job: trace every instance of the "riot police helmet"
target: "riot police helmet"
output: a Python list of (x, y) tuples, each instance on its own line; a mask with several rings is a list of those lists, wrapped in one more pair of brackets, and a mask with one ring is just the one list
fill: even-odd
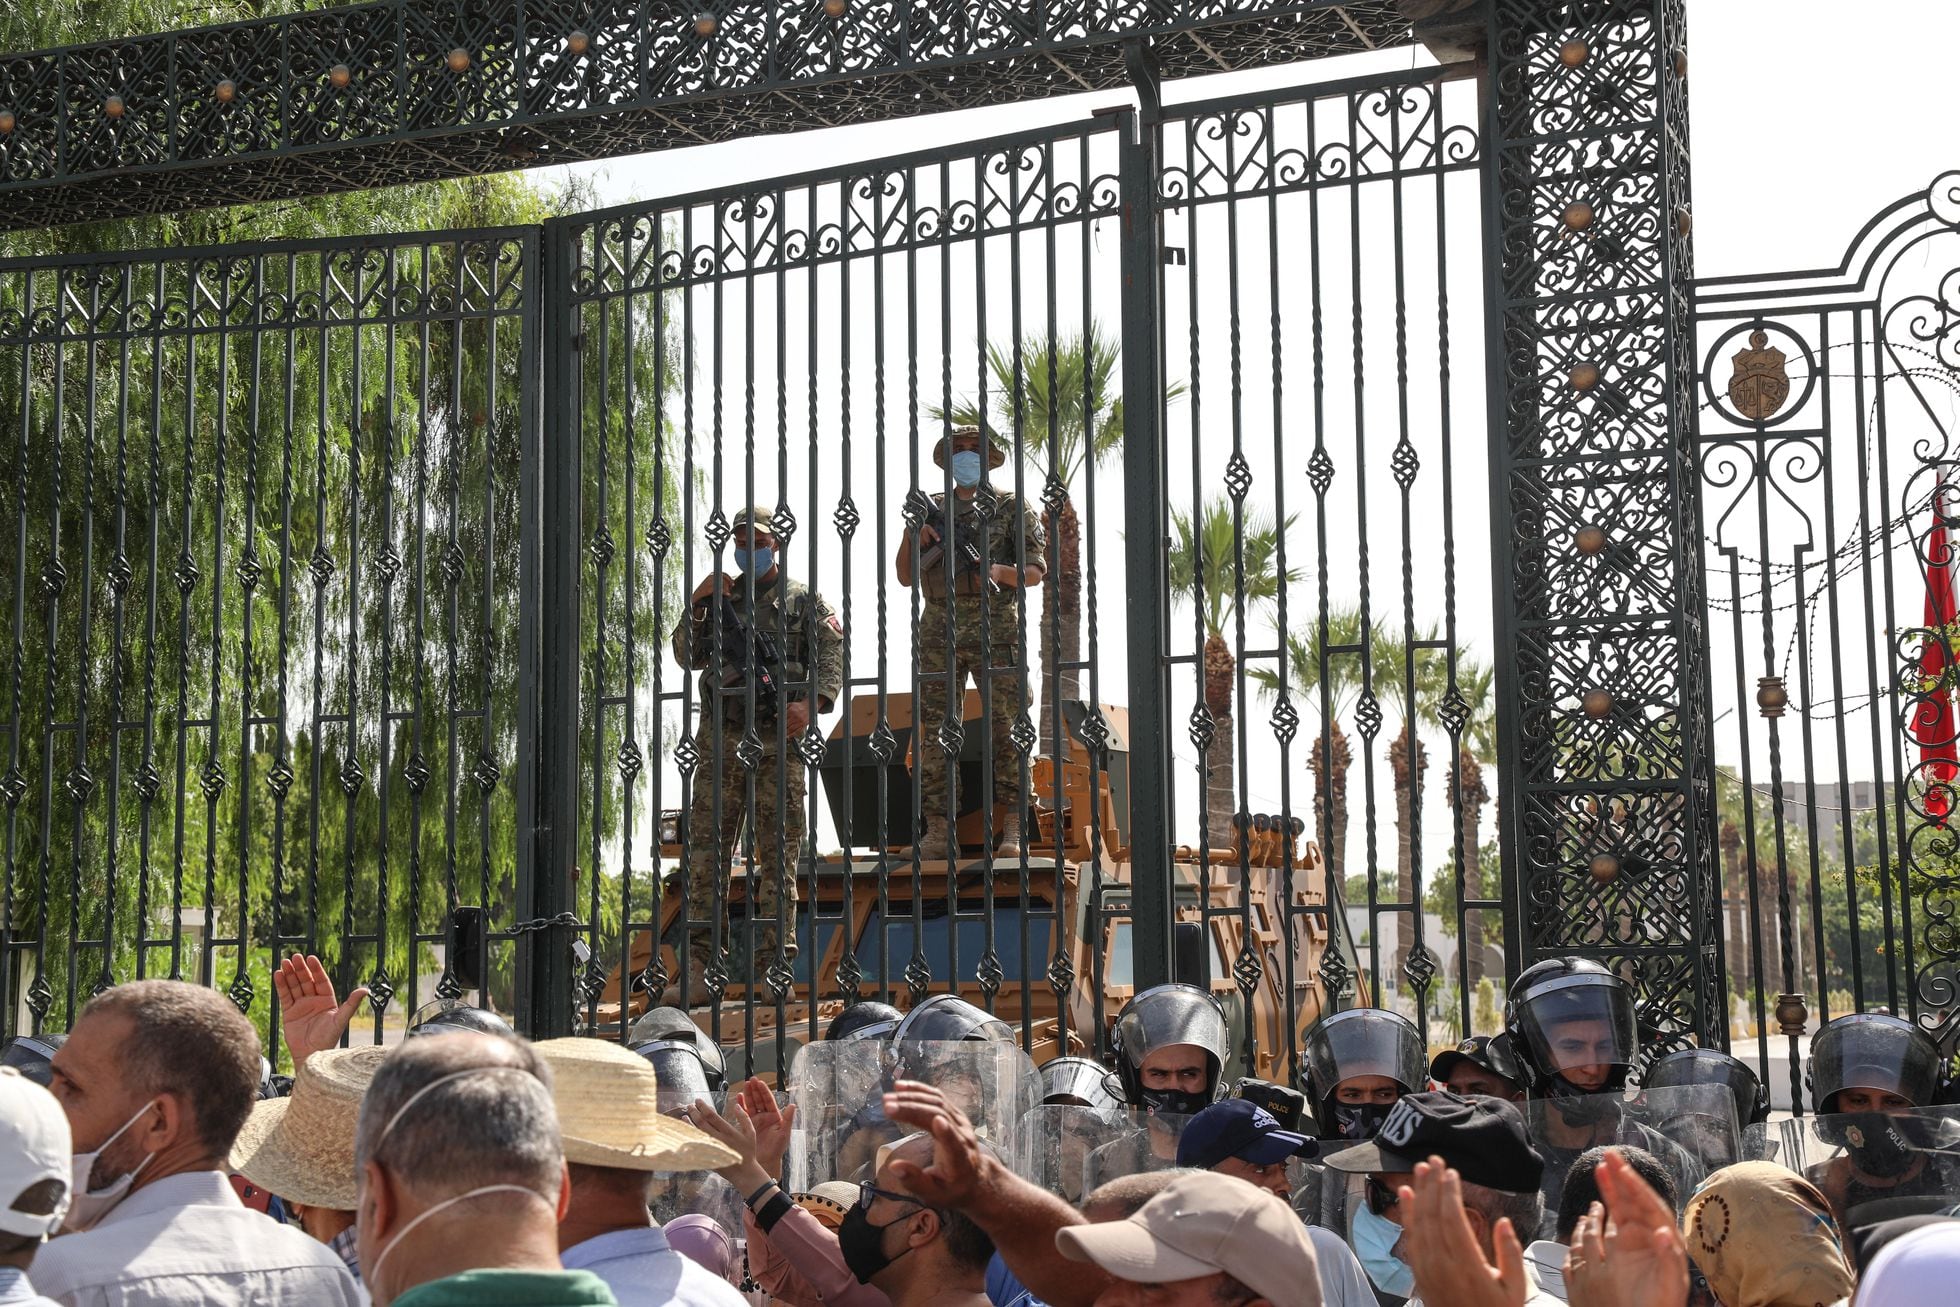
[(1639, 1048), (1634, 991), (1626, 981), (1596, 961), (1574, 956), (1543, 961), (1524, 971), (1511, 988), (1505, 1011), (1506, 1030), (1531, 1094), (1536, 1098), (1570, 1099), (1617, 1094), (1623, 1091)]
[(1373, 1137), (1400, 1096), (1425, 1089), (1427, 1066), (1423, 1038), (1413, 1023), (1399, 1013), (1377, 1008), (1355, 1008), (1321, 1017), (1303, 1036), (1302, 1056), (1321, 1138), (1364, 1141)]
[(851, 1004), (830, 1021), (823, 1038), (827, 1041), (886, 1040), (891, 1038), (904, 1016), (898, 1009), (888, 1004), (868, 1000)]
[(1014, 1042), (1013, 1030), (1005, 1021), (953, 994), (937, 994), (915, 1005), (897, 1024), (890, 1037), (898, 1044), (974, 1041), (997, 1042)]
[(66, 1033), (47, 1033), (36, 1035), (20, 1035), (9, 1041), (0, 1055), (0, 1066), (12, 1069), (45, 1088), (50, 1084), (52, 1075), (51, 1061), (54, 1054), (67, 1039)]
[[(1174, 983), (1149, 988), (1128, 1000), (1119, 1012), (1112, 1030), (1111, 1041), (1117, 1075), (1126, 1103), (1158, 1113), (1192, 1116), (1216, 1099), (1221, 1089), (1224, 1059), (1229, 1040), (1223, 1009), (1211, 993), (1193, 985)], [(1181, 1048), (1195, 1049), (1203, 1064), (1203, 1086), (1196, 1088), (1183, 1087), (1183, 1076), (1153, 1087), (1148, 1081), (1159, 1069), (1146, 1066), (1154, 1057), (1161, 1063), (1176, 1056), (1166, 1051)]]
[(1039, 1069), (1042, 1106), (1084, 1107), (1107, 1113), (1119, 1112), (1124, 1105), (1111, 1088), (1111, 1073), (1107, 1067), (1091, 1059), (1078, 1056), (1061, 1056), (1050, 1060)]
[(1846, 1090), (1864, 1090), (1894, 1097), (1915, 1108), (1934, 1104), (1942, 1093), (1942, 1058), (1933, 1038), (1910, 1022), (1887, 1013), (1858, 1013), (1840, 1017), (1827, 1024), (1813, 1040), (1806, 1077), (1815, 1111), (1824, 1116), (1842, 1111), (1840, 1097)]
[(1745, 1127), (1767, 1121), (1771, 1108), (1768, 1090), (1751, 1068), (1730, 1054), (1716, 1049), (1686, 1048), (1665, 1054), (1652, 1062), (1642, 1077), (1642, 1089), (1655, 1089), (1710, 1085), (1727, 1088), (1734, 1099), (1737, 1125)]
[(435, 1036), (462, 1031), (490, 1034), (514, 1040), (519, 1037), (509, 1023), (493, 1012), (453, 999), (440, 999), (424, 1005), (411, 1016), (404, 1037), (409, 1038)]
[(663, 1100), (677, 1100), (685, 1103), (720, 1092), (726, 1087), (726, 1067), (722, 1050), (686, 1013), (671, 1007), (654, 1008), (637, 1020), (628, 1033), (628, 1047), (653, 1065)]

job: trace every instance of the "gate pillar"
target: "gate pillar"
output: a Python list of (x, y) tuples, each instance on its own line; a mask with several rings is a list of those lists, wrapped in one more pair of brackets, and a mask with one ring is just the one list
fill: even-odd
[(1510, 653), (1499, 677), (1501, 836), (1510, 975), (1544, 958), (1576, 953), (1602, 960), (1636, 982), (1649, 1035), (1723, 1048), (1727, 1041), (1716, 870), (1705, 607), (1690, 406), (1693, 373), (1685, 38), (1682, 0), (1489, 0), (1483, 184), (1492, 255), (1486, 260), (1492, 511), (1497, 647)]

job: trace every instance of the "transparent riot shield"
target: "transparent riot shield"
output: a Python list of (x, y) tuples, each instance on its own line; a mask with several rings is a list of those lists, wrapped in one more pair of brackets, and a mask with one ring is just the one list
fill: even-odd
[(1784, 1163), (1783, 1149), (1781, 1143), (1781, 1127), (1774, 1123), (1765, 1122), (1743, 1127), (1741, 1133), (1741, 1160)]
[(915, 1042), (899, 1045), (867, 1040), (817, 1043), (803, 1050), (792, 1071), (789, 1092), (798, 1110), (784, 1178), (798, 1191), (832, 1179), (855, 1183), (872, 1177), (878, 1149), (909, 1132), (884, 1116), (883, 1095), (898, 1079), (912, 1079), (935, 1085), (970, 1118), (979, 1134), (1011, 1163), (1015, 1155), (1018, 1124), (1038, 1105), (1038, 1077), (1026, 1054), (1012, 1044), (989, 1041)]
[(1960, 1107), (1940, 1107), (1890, 1113), (1851, 1113), (1808, 1117), (1781, 1122), (1782, 1163), (1806, 1176), (1825, 1195), (1845, 1230), (1897, 1217), (1937, 1213), (1960, 1205)]
[(694, 1171), (656, 1174), (650, 1189), (648, 1203), (654, 1222), (659, 1225), (687, 1213), (709, 1214), (736, 1242), (744, 1239), (743, 1198), (728, 1182), (712, 1172)]
[(1092, 1182), (1091, 1159), (1101, 1150), (1134, 1133), (1137, 1127), (1122, 1112), (1079, 1106), (1039, 1106), (1030, 1111), (1021, 1122), (1016, 1143), (1015, 1169), (1020, 1176), (1077, 1206), (1094, 1186)]
[(1123, 1176), (1175, 1168), (1178, 1141), (1191, 1117), (1176, 1114), (1129, 1111), (1121, 1115), (1114, 1138), (1095, 1149), (1089, 1156), (1086, 1171), (1086, 1189), (1091, 1190)]
[(1607, 1145), (1638, 1147), (1654, 1155), (1674, 1180), (1677, 1210), (1711, 1171), (1741, 1158), (1741, 1134), (1735, 1123), (1733, 1096), (1722, 1086), (1692, 1085), (1651, 1089), (1635, 1096), (1608, 1094), (1531, 1100), (1525, 1107), (1527, 1130), (1546, 1163), (1541, 1191), (1545, 1201), (1545, 1231), (1553, 1230), (1568, 1171), (1580, 1156), (1593, 1148)]

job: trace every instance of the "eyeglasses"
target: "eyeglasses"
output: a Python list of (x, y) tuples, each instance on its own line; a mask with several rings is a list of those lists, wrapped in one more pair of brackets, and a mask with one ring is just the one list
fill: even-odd
[(856, 1205), (859, 1210), (868, 1211), (876, 1199), (880, 1198), (922, 1207), (928, 1206), (913, 1196), (879, 1188), (870, 1180), (859, 1182), (859, 1191)]
[(1387, 1211), (1399, 1203), (1399, 1193), (1385, 1185), (1373, 1175), (1368, 1175), (1366, 1182), (1366, 1195), (1369, 1208), (1375, 1215), (1385, 1215)]

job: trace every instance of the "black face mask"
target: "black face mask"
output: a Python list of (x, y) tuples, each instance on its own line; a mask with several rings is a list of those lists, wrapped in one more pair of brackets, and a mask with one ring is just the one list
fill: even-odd
[(1145, 1089), (1140, 1092), (1140, 1105), (1153, 1115), (1162, 1114), (1193, 1116), (1212, 1104), (1211, 1095), (1177, 1090), (1157, 1090)]
[(1883, 1179), (1899, 1176), (1912, 1166), (1915, 1155), (1892, 1119), (1884, 1112), (1847, 1113), (1843, 1131), (1853, 1164), (1866, 1175)]
[(1357, 1142), (1364, 1142), (1372, 1139), (1378, 1133), (1394, 1105), (1363, 1104), (1347, 1105), (1336, 1103), (1332, 1115), (1337, 1138)]
[(883, 1252), (883, 1232), (908, 1217), (902, 1216), (882, 1225), (876, 1225), (870, 1222), (863, 1207), (854, 1206), (845, 1216), (837, 1232), (839, 1250), (846, 1267), (859, 1283), (868, 1285), (874, 1277), (912, 1249), (908, 1248), (893, 1257)]

